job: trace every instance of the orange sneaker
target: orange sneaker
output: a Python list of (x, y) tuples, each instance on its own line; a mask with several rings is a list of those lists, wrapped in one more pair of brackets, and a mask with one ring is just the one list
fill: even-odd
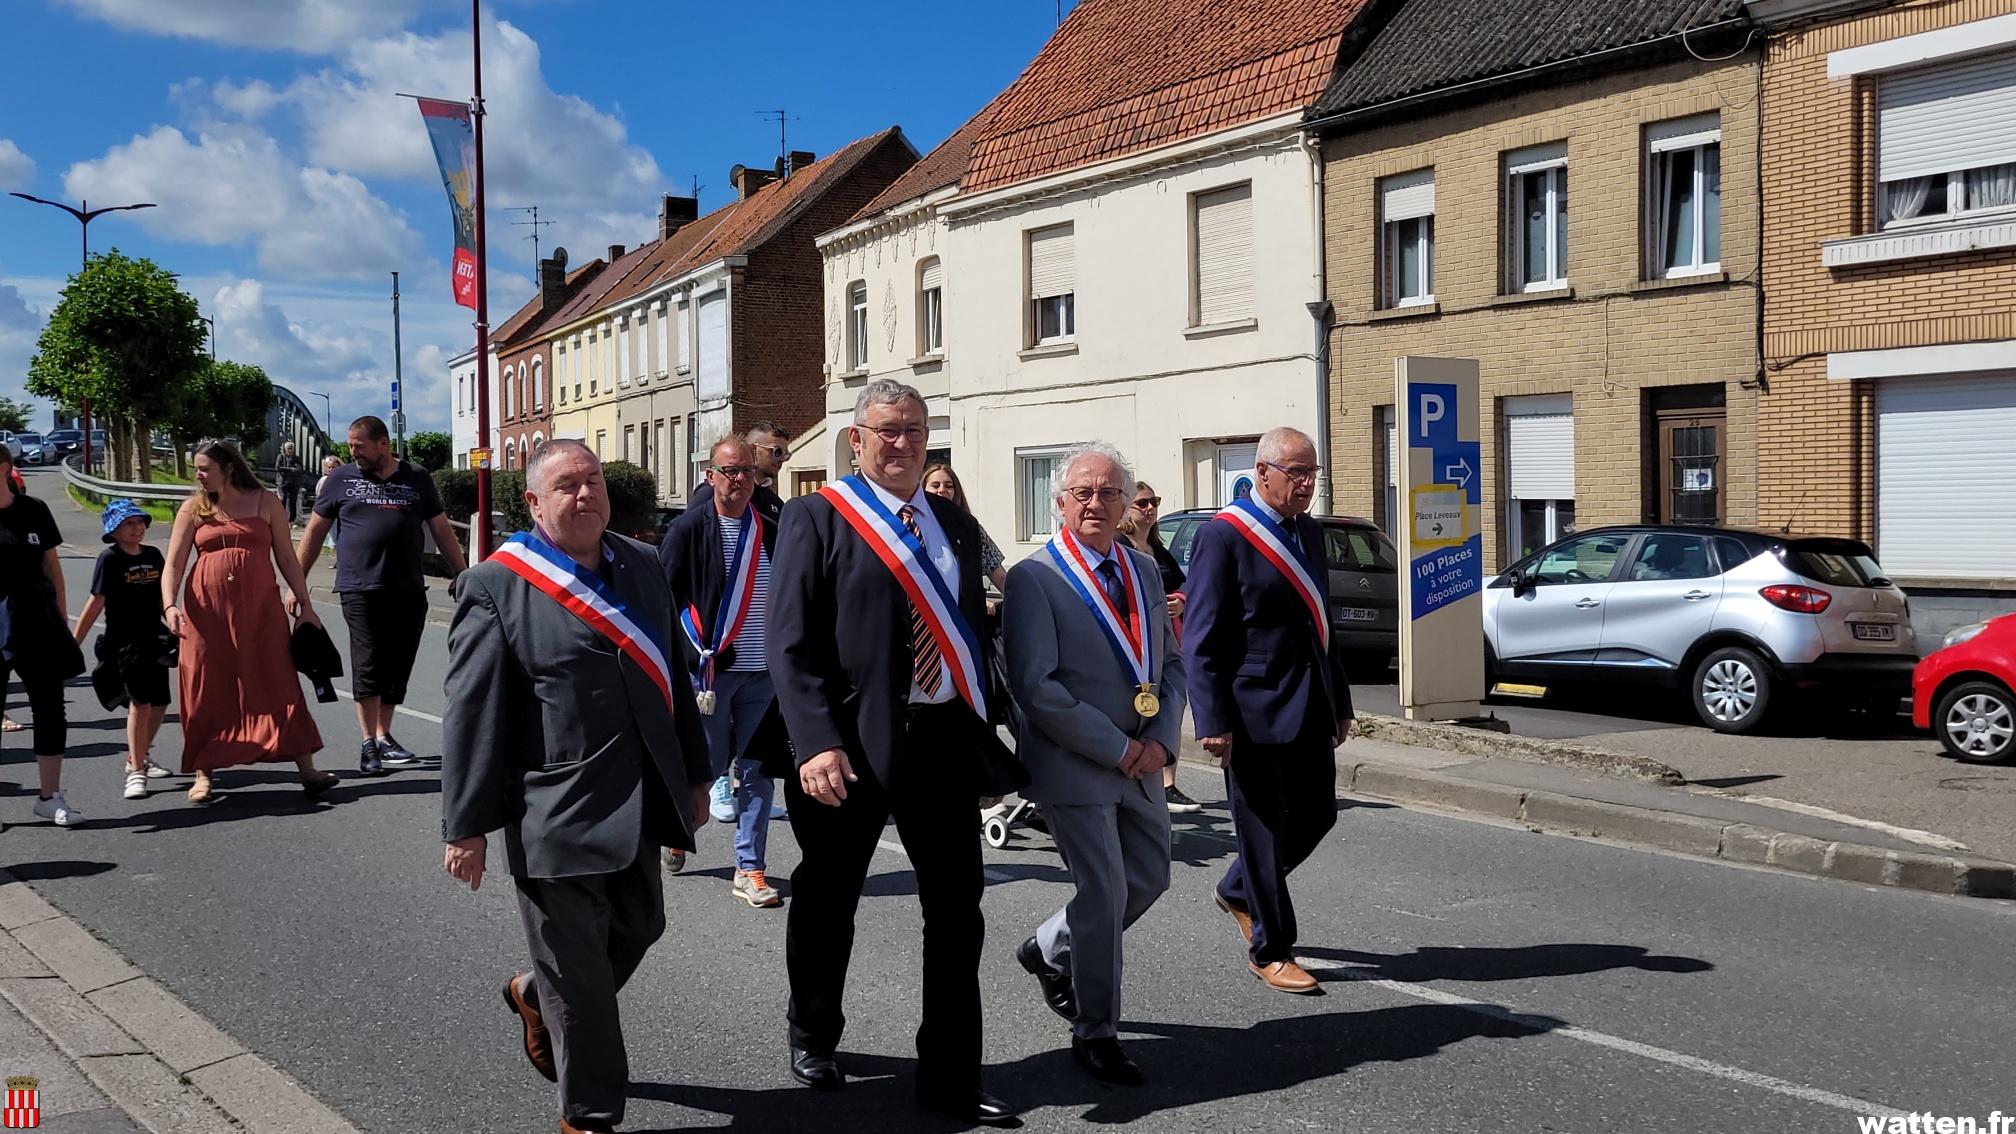
[(768, 884), (765, 872), (760, 870), (745, 872), (737, 870), (732, 885), (734, 896), (744, 901), (754, 908), (776, 908), (783, 904), (781, 895)]

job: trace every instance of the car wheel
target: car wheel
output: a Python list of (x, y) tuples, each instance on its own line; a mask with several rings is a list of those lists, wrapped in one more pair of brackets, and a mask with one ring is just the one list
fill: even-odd
[(1990, 681), (1971, 681), (1954, 688), (1941, 698), (1932, 717), (1932, 724), (1947, 752), (1963, 762), (1990, 763), (2006, 760), (2016, 753), (2016, 698), (2004, 687)]
[(1769, 667), (1755, 651), (1741, 647), (1726, 647), (1712, 652), (1702, 659), (1695, 669), (1691, 686), (1694, 708), (1705, 725), (1719, 732), (1737, 734), (1754, 732), (1762, 725), (1770, 710), (1776, 680)]

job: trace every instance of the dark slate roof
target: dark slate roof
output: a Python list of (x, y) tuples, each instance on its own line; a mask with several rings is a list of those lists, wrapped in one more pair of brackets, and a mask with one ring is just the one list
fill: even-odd
[[(1610, 51), (1626, 59), (1625, 49), (1742, 17), (1742, 0), (1513, 0), (1491, 3), (1474, 0), (1392, 0), (1386, 20), (1359, 54), (1345, 62), (1311, 112), (1314, 119), (1363, 109), (1398, 99)], [(1712, 46), (1727, 50), (1727, 40), (1711, 37), (1691, 44), (1699, 50)], [(1676, 39), (1669, 44), (1676, 56), (1683, 50)]]

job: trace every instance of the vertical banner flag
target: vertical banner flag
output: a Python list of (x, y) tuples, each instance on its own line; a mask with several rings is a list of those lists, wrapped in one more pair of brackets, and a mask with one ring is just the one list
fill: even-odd
[(476, 305), (476, 275), (473, 197), (474, 140), (472, 114), (466, 104), (422, 98), (417, 100), (441, 171), (455, 221), (455, 249), (452, 284), (456, 304), (474, 309)]

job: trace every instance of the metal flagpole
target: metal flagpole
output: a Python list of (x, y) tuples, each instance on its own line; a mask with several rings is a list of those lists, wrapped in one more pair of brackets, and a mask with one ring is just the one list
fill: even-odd
[[(481, 81), (480, 0), (471, 0), (472, 14), (473, 82), (472, 116), (473, 120), (474, 165), (472, 190), (475, 268), (477, 383), (476, 397), (478, 448), (490, 447), (489, 357), (489, 328), (487, 312), (487, 255), (484, 198), (483, 102)], [(486, 460), (485, 466), (474, 470), (476, 507), (471, 526), (472, 563), (486, 559), (490, 549), (491, 471)]]
[(395, 453), (403, 459), (407, 456), (405, 441), (405, 415), (403, 411), (402, 371), (403, 361), (401, 343), (399, 273), (395, 270), (392, 274), (392, 313), (394, 325), (394, 358), (395, 370), (391, 388), (392, 427), (395, 439)]

